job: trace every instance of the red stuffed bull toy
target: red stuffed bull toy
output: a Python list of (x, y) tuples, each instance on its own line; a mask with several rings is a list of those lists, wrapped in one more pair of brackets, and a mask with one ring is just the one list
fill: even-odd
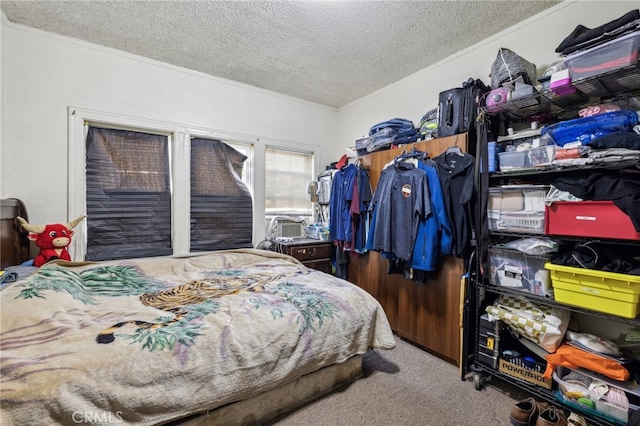
[(40, 252), (35, 258), (33, 262), (34, 266), (39, 267), (52, 260), (58, 259), (72, 261), (67, 248), (70, 244), (73, 233), (72, 229), (80, 223), (87, 215), (84, 215), (67, 224), (30, 225), (26, 220), (21, 217), (17, 217), (25, 230), (29, 231), (28, 239), (34, 242), (40, 248)]

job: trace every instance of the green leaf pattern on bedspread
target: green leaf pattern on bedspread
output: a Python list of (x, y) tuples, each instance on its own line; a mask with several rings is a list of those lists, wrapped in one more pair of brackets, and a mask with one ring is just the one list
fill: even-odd
[[(241, 291), (255, 292), (256, 296), (249, 299), (255, 309), (261, 309), (265, 304), (274, 320), (284, 319), (284, 310), (293, 308), (299, 312), (296, 321), (299, 325), (300, 335), (307, 331), (317, 331), (327, 319), (335, 318), (339, 310), (334, 304), (328, 301), (324, 292), (306, 289), (300, 285), (286, 281), (277, 282), (275, 286), (267, 286), (270, 282), (287, 277), (256, 273), (247, 273), (243, 270), (221, 269), (205, 271), (201, 278), (176, 286), (148, 277), (132, 266), (110, 265), (88, 269), (78, 272), (53, 265), (41, 269), (22, 284), (23, 289), (16, 298), (45, 298), (46, 291), (65, 292), (75, 299), (87, 305), (98, 305), (97, 296), (120, 297), (138, 295), (143, 304), (174, 314), (161, 316), (153, 322), (130, 320), (119, 322), (101, 333), (97, 338), (98, 343), (112, 343), (117, 335), (139, 344), (146, 350), (172, 350), (176, 344), (192, 346), (204, 326), (203, 317), (217, 313), (221, 307), (218, 299)], [(132, 334), (121, 333), (115, 334), (116, 329), (134, 323), (137, 327)], [(277, 299), (262, 297), (262, 293), (276, 295)]]
[[(192, 323), (191, 319), (186, 319), (174, 323), (170, 323), (162, 328), (148, 329), (150, 328), (138, 328), (134, 334), (128, 335), (121, 335), (137, 343), (143, 343), (143, 348), (151, 351), (158, 350), (169, 350), (173, 349), (175, 344), (178, 343), (186, 346), (190, 346), (194, 343), (196, 336), (200, 335), (201, 324)], [(165, 318), (164, 321), (169, 322), (171, 318)]]
[(89, 305), (96, 304), (95, 296), (99, 295), (116, 297), (121, 296), (137, 295), (161, 288), (160, 284), (139, 273), (136, 268), (124, 266), (105, 266), (82, 271), (80, 273), (54, 265), (39, 269), (37, 273), (28, 278), (28, 282), (22, 285), (23, 289), (18, 297), (26, 299), (35, 297), (44, 298), (44, 292), (48, 290), (59, 292), (66, 292), (75, 299)]
[(302, 334), (306, 329), (317, 330), (313, 327), (314, 319), (317, 319), (318, 327), (322, 327), (325, 317), (333, 318), (335, 312), (337, 312), (337, 308), (332, 303), (326, 302), (325, 298), (322, 293), (314, 291), (310, 291), (296, 285), (288, 283), (281, 283), (277, 285), (278, 291), (283, 293), (286, 301), (297, 308), (302, 316), (297, 320), (300, 324), (299, 332)]

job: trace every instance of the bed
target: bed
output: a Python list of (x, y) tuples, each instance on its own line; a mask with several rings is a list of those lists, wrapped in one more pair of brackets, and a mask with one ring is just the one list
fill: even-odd
[(2, 289), (1, 295), (1, 418), (2, 425), (99, 424), (259, 424), (361, 375), (361, 356), (371, 349), (392, 349), (396, 343), (383, 309), (372, 296), (351, 283), (325, 273), (309, 269), (288, 255), (253, 249), (235, 249), (181, 258), (149, 258), (99, 262), (51, 262)]

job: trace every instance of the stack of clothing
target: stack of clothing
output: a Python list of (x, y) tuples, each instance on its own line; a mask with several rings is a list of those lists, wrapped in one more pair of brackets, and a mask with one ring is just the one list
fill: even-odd
[(548, 136), (563, 149), (556, 149), (553, 165), (562, 167), (583, 166), (605, 166), (612, 165), (619, 168), (637, 165), (640, 160), (640, 135), (635, 130), (638, 124), (638, 113), (631, 109), (622, 109), (612, 105), (602, 104), (586, 108), (580, 111), (581, 118), (564, 121), (544, 127), (541, 132), (544, 136)]
[(367, 152), (372, 152), (387, 149), (402, 144), (412, 143), (417, 141), (419, 137), (419, 131), (415, 127), (412, 121), (401, 118), (394, 118), (377, 124), (371, 127), (369, 131), (369, 142), (366, 147)]
[(594, 47), (605, 42), (610, 41), (623, 35), (640, 29), (640, 11), (636, 9), (630, 11), (619, 18), (595, 28), (588, 28), (582, 25), (578, 25), (560, 44), (555, 50), (558, 54), (566, 55)]

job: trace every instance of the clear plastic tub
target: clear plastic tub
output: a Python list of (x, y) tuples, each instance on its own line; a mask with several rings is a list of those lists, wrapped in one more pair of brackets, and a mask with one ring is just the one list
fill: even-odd
[(640, 31), (636, 31), (620, 37), (611, 41), (595, 47), (574, 54), (567, 57), (564, 62), (571, 73), (571, 77), (574, 82), (591, 77), (599, 75), (638, 63), (640, 55)]
[(551, 259), (551, 255), (528, 255), (516, 250), (497, 247), (490, 247), (489, 252), (490, 266), (491, 272), (489, 276), (489, 282), (494, 285), (511, 288), (530, 293), (546, 296), (550, 295), (551, 285), (549, 273), (544, 266)]
[(554, 159), (556, 146), (554, 145), (549, 145), (529, 149), (521, 151), (516, 151), (502, 152), (498, 154), (499, 160), (499, 167), (500, 171), (511, 171), (530, 168), (544, 167), (550, 165)]
[(630, 383), (622, 381), (620, 387), (614, 386), (611, 380), (597, 378), (597, 373), (585, 374), (584, 369), (574, 370), (559, 366), (553, 371), (553, 380), (559, 384), (555, 399), (579, 410), (613, 422), (617, 424), (626, 424), (631, 413), (639, 408), (635, 403), (637, 399), (633, 393), (627, 394), (621, 387)]

